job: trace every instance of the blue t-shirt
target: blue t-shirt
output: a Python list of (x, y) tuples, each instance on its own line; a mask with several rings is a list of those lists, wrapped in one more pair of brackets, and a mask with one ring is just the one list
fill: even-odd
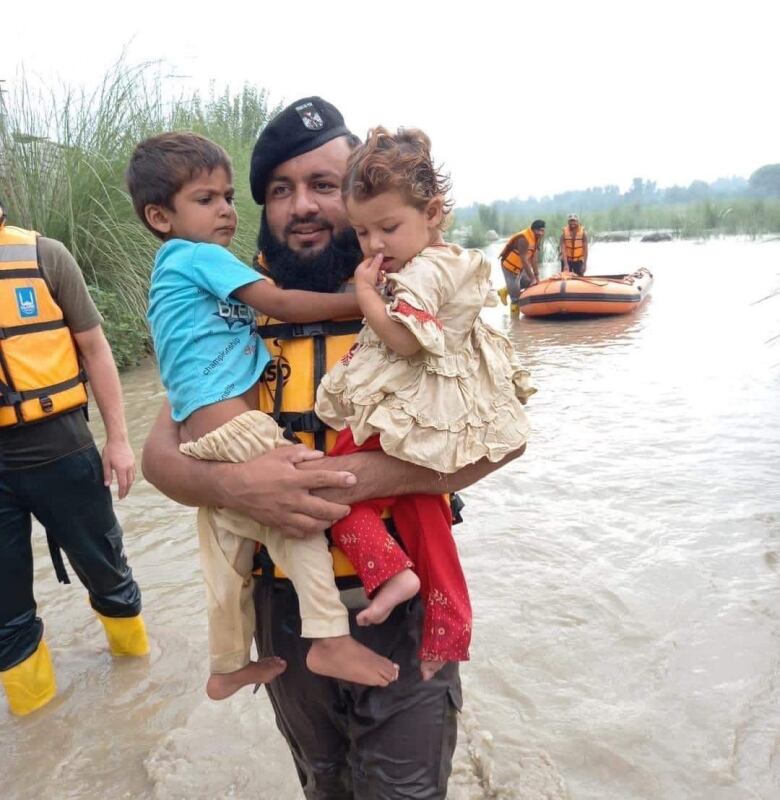
[(150, 284), (148, 316), (162, 381), (168, 395), (174, 421), (181, 422), (200, 407), (241, 395), (257, 382), (270, 358), (262, 339), (258, 336), (254, 310), (230, 296), (234, 291), (263, 277), (242, 262), (221, 245), (173, 239), (163, 243), (156, 256)]

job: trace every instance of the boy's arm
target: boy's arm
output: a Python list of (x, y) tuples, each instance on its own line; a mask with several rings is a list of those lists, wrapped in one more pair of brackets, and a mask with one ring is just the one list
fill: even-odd
[(147, 480), (165, 495), (182, 504), (192, 506), (222, 506), (232, 508), (289, 536), (300, 537), (321, 532), (349, 512), (349, 507), (312, 495), (312, 491), (325, 488), (345, 488), (355, 481), (354, 477), (337, 466), (335, 470), (314, 469), (306, 472), (296, 470), (296, 465), (306, 461), (316, 464), (322, 454), (301, 445), (277, 448), (245, 464), (238, 464), (203, 461), (188, 457), (180, 452), (178, 426), (171, 418), (169, 403), (165, 401), (149, 433), (142, 455), (142, 471)]
[(297, 290), (285, 290), (265, 280), (257, 280), (232, 292), (242, 302), (269, 316), (286, 322), (313, 322), (357, 315), (361, 312), (355, 294), (350, 292), (332, 294)]
[(119, 499), (124, 498), (128, 493), (135, 479), (135, 459), (128, 437), (120, 381), (111, 350), (101, 327), (99, 325), (85, 331), (73, 334), (106, 430), (106, 441), (102, 454), (105, 486), (109, 486), (112, 480), (112, 473), (116, 474)]

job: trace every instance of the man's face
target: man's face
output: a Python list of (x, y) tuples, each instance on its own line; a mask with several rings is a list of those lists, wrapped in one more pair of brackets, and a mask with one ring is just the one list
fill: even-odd
[(544, 237), (545, 233), (545, 228), (537, 228), (539, 229), (534, 229), (534, 232), (538, 240), (540, 240)]
[(578, 221), (576, 220), (569, 220), (568, 223), (569, 230), (572, 232), (576, 232), (576, 231), (578, 227)]
[(351, 151), (345, 137), (338, 137), (316, 149), (286, 161), (273, 170), (266, 188), (265, 211), (268, 226), (275, 239), (302, 257), (318, 255), (332, 243), (334, 237), (348, 229), (349, 225), (341, 192), (347, 161)]

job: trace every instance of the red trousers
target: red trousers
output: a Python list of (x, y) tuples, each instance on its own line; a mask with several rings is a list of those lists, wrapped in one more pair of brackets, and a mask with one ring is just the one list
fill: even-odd
[[(383, 583), (406, 568), (413, 568), (420, 579), (421, 593), (425, 607), (424, 626), (419, 658), (426, 661), (464, 661), (469, 659), (468, 650), (471, 636), (472, 616), (468, 592), (451, 529), (451, 508), (441, 495), (403, 495), (392, 498), (378, 498), (353, 505), (349, 515), (332, 526), (332, 537), (354, 566), (369, 596)], [(339, 435), (335, 445), (328, 454), (334, 456), (381, 449), (378, 435), (372, 437), (360, 446), (355, 445), (350, 429), (346, 428)], [(396, 529), (407, 552), (402, 549), (387, 531), (381, 517), (383, 510), (390, 508)]]

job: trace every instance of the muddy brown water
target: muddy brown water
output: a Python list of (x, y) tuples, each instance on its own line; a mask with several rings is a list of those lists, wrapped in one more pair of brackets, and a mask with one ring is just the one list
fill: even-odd
[[(724, 239), (702, 242), (595, 244), (590, 271), (615, 274), (645, 265), (656, 275), (649, 300), (632, 316), (568, 321), (510, 320), (505, 307), (485, 311), (486, 318), (511, 336), (540, 391), (528, 404), (534, 431), (526, 456), (465, 492), (465, 521), (456, 531), (476, 610), (473, 658), (463, 669), (465, 704), (449, 797), (458, 800), (490, 798), (600, 800), (769, 800), (780, 796), (780, 342), (780, 295), (764, 299), (780, 290), (780, 243)], [(145, 614), (153, 645), (149, 659), (113, 661), (79, 585), (57, 586), (40, 531), (35, 536), (36, 594), (57, 673), (59, 694), (49, 707), (19, 720), (0, 708), (0, 796), (6, 800), (96, 798), (216, 800), (301, 797), (289, 756), (275, 728), (268, 701), (247, 691), (219, 705), (205, 699), (206, 625), (192, 510), (178, 507), (140, 479), (129, 498), (116, 506), (126, 531), (125, 546), (144, 592)], [(151, 361), (122, 376), (133, 442), (138, 452), (163, 396)]]

